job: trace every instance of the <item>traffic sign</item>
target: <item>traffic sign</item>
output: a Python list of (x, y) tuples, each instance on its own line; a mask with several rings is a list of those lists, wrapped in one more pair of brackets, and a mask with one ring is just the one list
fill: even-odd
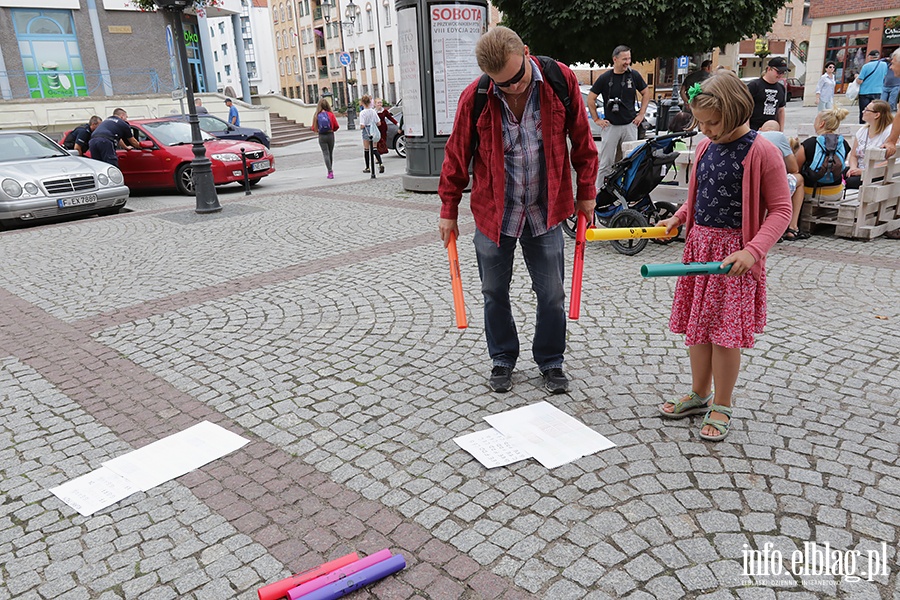
[(687, 69), (689, 65), (689, 56), (681, 56), (677, 58), (677, 69)]
[(341, 64), (345, 66), (349, 66), (351, 64), (352, 60), (350, 54), (346, 52), (344, 52), (340, 54), (339, 60)]

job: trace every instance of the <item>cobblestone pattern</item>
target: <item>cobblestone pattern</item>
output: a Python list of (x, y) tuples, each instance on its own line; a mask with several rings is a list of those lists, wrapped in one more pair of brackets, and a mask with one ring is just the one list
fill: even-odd
[[(650, 246), (633, 260), (616, 254), (605, 244), (588, 245), (581, 320), (570, 324), (567, 370), (576, 380), (571, 394), (551, 401), (614, 440), (618, 447), (550, 471), (531, 461), (487, 472), (451, 442), (454, 436), (484, 427), (482, 416), (545, 398), (525, 350), (510, 395), (492, 395), (483, 382), (489, 366), (482, 336), (477, 274), (469, 232), (459, 244), (471, 328), (461, 333), (454, 328), (445, 254), (435, 239), (432, 210), (391, 208), (390, 182), (367, 188), (364, 210), (377, 216), (345, 227), (361, 233), (397, 212), (406, 226), (395, 245), (354, 238), (359, 251), (347, 254), (347, 240), (325, 235), (339, 220), (320, 213), (333, 204), (303, 200), (300, 226), (286, 218), (298, 205), (270, 197), (264, 207), (283, 218), (261, 221), (230, 219), (226, 229), (204, 228), (207, 244), (223, 247), (239, 237), (272, 240), (271, 247), (310, 247), (294, 264), (340, 256), (307, 269), (283, 265), (275, 270), (262, 245), (248, 244), (241, 261), (259, 267), (229, 293), (227, 281), (203, 288), (201, 262), (181, 264), (155, 233), (159, 219), (135, 219), (137, 253), (162, 257), (140, 274), (165, 274), (176, 293), (121, 312), (98, 315), (98, 297), (130, 282), (112, 282), (112, 270), (101, 270), (89, 291), (58, 300), (48, 291), (66, 286), (62, 272), (19, 272), (18, 295), (75, 324), (71, 331), (92, 334), (88, 343), (138, 366), (147, 392), (164, 386), (174, 408), (156, 409), (149, 430), (163, 432), (186, 411), (193, 417), (213, 414), (255, 439), (250, 459), (240, 453), (183, 479), (193, 493), (276, 556), (327, 555), (376, 540), (412, 550), (415, 567), (394, 580), (387, 597), (493, 597), (519, 589), (526, 598), (662, 597), (792, 598), (820, 596), (887, 597), (898, 594), (897, 555), (900, 490), (897, 360), (900, 276), (894, 243), (885, 239), (866, 244), (830, 239), (775, 249), (769, 260), (769, 330), (744, 357), (734, 429), (724, 444), (705, 444), (697, 438), (698, 421), (663, 422), (654, 416), (658, 402), (683, 391), (689, 380), (684, 344), (665, 330), (674, 280), (640, 280), (640, 263), (678, 261), (682, 245)], [(795, 578), (753, 588), (742, 574), (742, 550), (771, 544), (787, 553), (810, 539), (843, 550), (888, 544), (892, 572), (871, 582), (820, 582)], [(265, 479), (265, 466), (304, 486), (287, 502), (228, 495)], [(525, 349), (532, 332), (534, 300), (521, 266), (512, 291)], [(54, 248), (51, 241), (17, 239), (34, 253)], [(240, 516), (229, 509), (238, 499), (253, 506)], [(70, 262), (76, 277), (96, 271)], [(347, 513), (359, 522), (342, 530)], [(101, 423), (116, 418), (97, 409)], [(114, 359), (100, 355), (101, 368)]]
[(239, 598), (252, 600), (258, 587), (284, 570), (284, 565), (272, 558), (263, 546), (237, 530), (178, 482), (169, 482), (146, 493), (134, 494), (92, 518), (81, 517), (47, 490), (99, 467), (103, 460), (129, 452), (131, 448), (30, 368), (15, 359), (0, 360), (0, 492), (4, 497), (0, 519), (0, 598), (63, 598), (67, 599), (108, 598)]

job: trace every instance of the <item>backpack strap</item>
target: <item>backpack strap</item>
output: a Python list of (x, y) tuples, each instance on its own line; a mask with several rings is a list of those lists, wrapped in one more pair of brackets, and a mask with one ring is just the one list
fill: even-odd
[[(556, 96), (566, 109), (566, 131), (568, 129), (575, 112), (569, 92), (569, 85), (566, 78), (555, 59), (545, 56), (535, 56), (541, 64), (541, 72), (545, 81), (549, 84)], [(477, 122), (488, 100), (488, 89), (491, 83), (491, 78), (483, 74), (478, 81), (478, 86), (475, 90), (475, 96), (472, 108), (472, 156), (474, 156), (479, 143)]]

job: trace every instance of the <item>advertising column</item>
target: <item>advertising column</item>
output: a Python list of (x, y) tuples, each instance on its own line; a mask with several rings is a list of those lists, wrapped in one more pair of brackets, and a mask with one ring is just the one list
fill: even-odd
[(404, 110), (403, 117), (407, 146), (407, 172), (403, 179), (405, 190), (431, 192), (437, 190), (446, 141), (452, 129), (459, 98), (464, 89), (481, 75), (474, 54), (475, 43), (487, 28), (487, 1), (477, 1), (450, 3), (446, 1), (410, 0), (397, 0), (401, 89)]

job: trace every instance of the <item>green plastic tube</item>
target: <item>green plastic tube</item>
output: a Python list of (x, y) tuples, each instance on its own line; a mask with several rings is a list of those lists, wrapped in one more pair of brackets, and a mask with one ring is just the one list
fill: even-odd
[(705, 263), (678, 263), (656, 264), (646, 264), (641, 267), (641, 275), (646, 278), (652, 277), (681, 276), (721, 274), (727, 273), (731, 269), (731, 264), (727, 265), (723, 270), (721, 262), (709, 262)]

